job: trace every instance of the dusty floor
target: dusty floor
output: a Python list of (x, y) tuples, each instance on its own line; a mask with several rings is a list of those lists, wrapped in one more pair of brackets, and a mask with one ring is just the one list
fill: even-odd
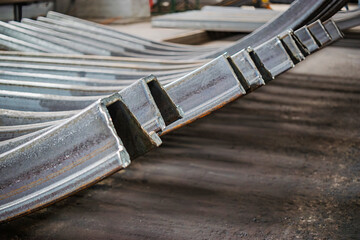
[[(335, 47), (330, 47), (309, 58), (292, 71), (281, 76), (263, 88), (190, 125), (163, 137), (163, 146), (134, 161), (129, 168), (112, 176), (88, 189), (31, 215), (0, 225), (0, 239), (239, 239), (360, 239), (360, 76), (360, 50)], [(338, 63), (337, 67), (344, 72), (340, 72), (329, 63), (331, 58)], [(330, 77), (338, 72), (340, 76)]]

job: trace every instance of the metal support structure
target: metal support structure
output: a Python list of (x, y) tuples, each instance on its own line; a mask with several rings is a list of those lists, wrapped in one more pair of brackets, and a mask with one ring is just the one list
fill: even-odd
[[(4, 221), (29, 213), (80, 190), (129, 165), (131, 160), (160, 145), (161, 141), (159, 137), (206, 115), (230, 102), (251, 92), (288, 70), (304, 58), (300, 47), (305, 46), (309, 54), (332, 42), (342, 36), (332, 21), (328, 21), (322, 26), (319, 22), (309, 26), (304, 26), (293, 33), (289, 28), (284, 35), (283, 24), (272, 35), (251, 47), (238, 48), (229, 54), (223, 54), (199, 67), (203, 62), (196, 62), (188, 69), (159, 71), (159, 75), (166, 77), (158, 80), (152, 76), (136, 81), (139, 76), (146, 74), (148, 70), (134, 71), (108, 69), (115, 67), (101, 64), (102, 57), (94, 61), (95, 57), (73, 57), (86, 59), (80, 67), (75, 63), (63, 62), (53, 66), (57, 58), (63, 61), (67, 59), (66, 55), (59, 55), (34, 54), (33, 59), (25, 59), (30, 63), (16, 68), (19, 58), (0, 58), (0, 65), (7, 76), (28, 79), (27, 84), (18, 82), (0, 81), (3, 85), (14, 89), (1, 90), (1, 105), (0, 118), (10, 118), (29, 116), (31, 112), (21, 113), (21, 110), (38, 111), (38, 115), (33, 117), (40, 125), (28, 126), (24, 135), (17, 135), (13, 142), (6, 140), (10, 147), (0, 144), (0, 149), (6, 150), (0, 154), (0, 221)], [(116, 93), (102, 97), (98, 95), (72, 96), (48, 94), (52, 91), (81, 91), (84, 85), (55, 86), (47, 83), (40, 84), (29, 80), (32, 74), (43, 74), (42, 81), (49, 81), (56, 72), (60, 75), (77, 74), (68, 78), (67, 82), (96, 82), (101, 87), (101, 79), (108, 81), (118, 81), (120, 85), (111, 87)], [(98, 30), (106, 35), (128, 37), (91, 23), (88, 31)], [(4, 32), (19, 32), (27, 36), (33, 36), (30, 30), (21, 30), (15, 27), (2, 24)], [(164, 49), (185, 50), (184, 56), (195, 52), (176, 45), (165, 45)], [(161, 44), (134, 38), (135, 42), (161, 49)], [(53, 13), (48, 16), (62, 19), (70, 24), (72, 18)], [(3, 134), (12, 134), (25, 126), (13, 125), (10, 131)], [(85, 28), (86, 22), (76, 20), (74, 25)], [(50, 115), (55, 116), (57, 122), (50, 122)], [(318, 10), (317, 2), (315, 7), (311, 6), (306, 9)], [(44, 93), (32, 93), (30, 89), (35, 89)], [(127, 82), (119, 88), (124, 78)], [(51, 111), (61, 111), (57, 116)], [(312, 13), (307, 13), (305, 17), (310, 18)], [(31, 71), (25, 75), (20, 75), (25, 71)], [(89, 76), (99, 78), (88, 80)], [(130, 86), (124, 87), (130, 82), (134, 82)], [(44, 127), (38, 133), (39, 126)], [(152, 62), (144, 59), (143, 63)], [(14, 73), (17, 68), (20, 73)], [(297, 0), (294, 5), (299, 6)], [(4, 111), (11, 108), (15, 110)], [(87, 92), (92, 92), (88, 87)]]

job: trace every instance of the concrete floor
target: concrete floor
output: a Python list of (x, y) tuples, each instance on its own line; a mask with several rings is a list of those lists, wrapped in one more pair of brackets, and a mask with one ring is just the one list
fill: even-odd
[(309, 57), (289, 72), (282, 75), (268, 85), (198, 121), (163, 137), (163, 146), (136, 160), (125, 170), (115, 174), (95, 185), (49, 207), (22, 218), (0, 225), (0, 239), (360, 239), (360, 94), (360, 49), (331, 46)]

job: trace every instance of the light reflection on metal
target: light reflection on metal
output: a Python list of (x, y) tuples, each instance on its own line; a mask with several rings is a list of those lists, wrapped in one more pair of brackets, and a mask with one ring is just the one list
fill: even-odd
[[(306, 24), (310, 23), (319, 18), (324, 21), (330, 17), (347, 2), (343, 0), (339, 1), (331, 0), (295, 0), (290, 8), (278, 17), (258, 29), (251, 34), (230, 46), (226, 46), (220, 50), (206, 47), (200, 48), (167, 43), (160, 43), (123, 33), (102, 25), (62, 14), (54, 12), (49, 12), (46, 17), (39, 17), (36, 21), (28, 19), (23, 19), (21, 23), (15, 22), (0, 24), (0, 33), (22, 39), (29, 42), (34, 45), (39, 45), (47, 52), (70, 52), (78, 51), (84, 54), (99, 54), (107, 56), (122, 56), (147, 59), (159, 58), (164, 60), (183, 59), (207, 59), (216, 57), (227, 51), (231, 56), (240, 50), (249, 47), (255, 48), (262, 43), (275, 37), (288, 29), (292, 29), (296, 30)], [(20, 48), (24, 51), (34, 51), (34, 47), (23, 46), (18, 42), (12, 46), (11, 39), (4, 44), (10, 49), (16, 50)]]
[[(269, 40), (275, 37), (285, 31), (289, 29), (297, 30), (301, 27), (314, 21), (315, 20), (311, 20), (317, 15), (319, 19), (318, 13), (325, 7), (329, 5), (331, 7), (327, 10), (330, 11), (334, 14), (343, 7), (346, 3), (346, 1), (339, 1), (338, 0), (339, 4), (332, 4), (335, 0), (295, 0), (288, 9), (288, 10), (273, 20), (264, 25), (245, 37), (239, 40), (230, 46), (227, 46), (221, 49), (218, 49), (212, 52), (198, 57), (198, 59), (206, 57), (215, 57), (226, 51), (231, 55), (239, 51), (239, 49), (243, 49), (250, 46), (254, 48), (265, 41)], [(327, 15), (327, 17), (321, 20), (323, 21), (331, 17), (333, 15)], [(322, 13), (326, 14), (327, 12)]]
[(294, 33), (291, 29), (290, 31), (286, 31), (278, 36), (283, 45), (294, 64), (296, 64), (300, 62), (305, 59), (304, 53), (303, 55), (304, 50), (301, 45), (301, 44), (296, 37), (295, 39)]
[(329, 34), (332, 39), (332, 41), (336, 41), (342, 38), (343, 38), (343, 34), (332, 19), (327, 20), (329, 21), (324, 22), (324, 26), (326, 30)]
[(1, 178), (0, 189), (0, 221), (18, 216), (64, 197), (100, 180), (110, 174), (129, 165), (130, 158), (144, 153), (161, 144), (161, 140), (153, 132), (149, 134), (143, 129), (118, 95), (114, 95), (97, 101), (70, 119), (37, 137), (33, 140), (19, 147), (0, 155), (0, 174)]
[(166, 133), (189, 123), (219, 108), (225, 104), (238, 98), (246, 93), (236, 76), (227, 59), (230, 56), (222, 55), (205, 65), (177, 80), (165, 86), (166, 90), (176, 105), (180, 106), (184, 113), (184, 117), (166, 127), (163, 133)]
[[(253, 48), (243, 49), (231, 56), (224, 54), (180, 78), (163, 86), (152, 76), (140, 80), (112, 95), (93, 102), (99, 96), (67, 96), (49, 95), (15, 91), (1, 91), (1, 107), (17, 109), (17, 111), (2, 111), (6, 120), (17, 115), (21, 116), (20, 110), (40, 111), (37, 119), (44, 127), (51, 118), (42, 123), (41, 118), (52, 112), (41, 116), (40, 112), (51, 110), (60, 111), (78, 109), (78, 112), (61, 112), (56, 120), (61, 122), (37, 132), (18, 137), (12, 144), (17, 147), (10, 149), (0, 143), (0, 149), (8, 150), (0, 155), (0, 221), (7, 220), (40, 208), (92, 184), (128, 165), (130, 160), (147, 152), (161, 143), (160, 136), (189, 123), (256, 89), (285, 71), (293, 67), (292, 57), (299, 61), (303, 59), (297, 47), (300, 43), (309, 48), (308, 37), (320, 43), (324, 36), (323, 32), (313, 31), (311, 35), (307, 27), (292, 34), (275, 37)], [(159, 44), (147, 42), (147, 47), (160, 48)], [(169, 75), (173, 77), (182, 72), (176, 71)], [(22, 105), (25, 100), (29, 102), (27, 106)], [(176, 50), (176, 46), (165, 46)], [(101, 75), (100, 70), (93, 70)], [(110, 29), (104, 32), (111, 34)], [(114, 86), (114, 91), (120, 90)], [(16, 131), (16, 124), (12, 127)], [(11, 176), (6, 172), (13, 172)], [(29, 124), (32, 120), (26, 120)], [(138, 43), (143, 42), (140, 38)]]
[(276, 37), (266, 42), (255, 48), (254, 49), (255, 52), (260, 59), (263, 63), (265, 68), (270, 72), (273, 77), (277, 76), (295, 66), (294, 65), (294, 64), (287, 53), (282, 43), (278, 37)]
[(330, 42), (331, 40), (331, 38), (329, 34), (328, 34), (320, 20), (317, 21), (309, 25), (308, 28), (310, 32), (313, 36), (318, 36), (314, 38), (319, 46), (323, 46)]
[(260, 73), (247, 50), (242, 50), (232, 56), (231, 57), (232, 61), (234, 64), (235, 73), (240, 76), (237, 77), (241, 80), (242, 78), (245, 82), (245, 85), (243, 82), (242, 85), (246, 91), (252, 91), (266, 84), (262, 77), (261, 73)]
[(319, 47), (314, 38), (307, 27), (302, 27), (294, 32), (297, 37), (302, 43), (309, 52), (312, 53), (318, 50), (319, 48)]

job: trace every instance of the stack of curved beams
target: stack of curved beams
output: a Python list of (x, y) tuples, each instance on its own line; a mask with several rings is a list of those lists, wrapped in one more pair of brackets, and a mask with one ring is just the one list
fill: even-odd
[[(343, 36), (333, 20), (322, 21), (318, 20), (294, 31), (288, 28), (261, 42), (241, 48), (231, 54), (221, 54), (212, 60), (152, 60), (140, 58), (106, 57), (56, 54), (3, 52), (0, 57), (0, 109), (0, 120), (3, 126), (0, 130), (0, 151), (0, 220), (5, 221), (28, 213), (50, 204), (99, 181), (105, 177), (129, 165), (130, 161), (161, 144), (160, 136), (189, 123), (257, 89), (293, 67), (307, 56)], [(159, 77), (151, 76), (135, 80), (154, 71)], [(169, 45), (165, 47), (185, 49), (183, 46)], [(310, 3), (314, 1), (296, 1), (294, 5), (301, 3)], [(313, 9), (318, 15), (321, 9)], [(294, 12), (293, 5), (289, 10)], [(187, 48), (186, 52), (194, 51)], [(330, 3), (335, 7), (339, 5)]]
[(27, 19), (23, 19), (21, 23), (12, 21), (8, 23), (0, 22), (0, 46), (9, 50), (25, 51), (30, 52), (44, 52), (74, 54), (83, 54), (113, 56), (119, 56), (140, 58), (161, 59), (165, 60), (174, 59), (190, 60), (201, 59), (212, 59), (226, 52), (232, 55), (241, 49), (251, 46), (253, 48), (285, 31), (289, 29), (295, 30), (318, 19), (325, 21), (338, 11), (348, 0), (296, 0), (290, 7), (290, 8), (278, 17), (264, 25), (247, 36), (228, 46), (218, 49), (206, 47), (183, 46), (178, 44), (164, 43), (156, 42), (117, 31), (105, 26), (55, 12), (49, 12), (46, 17), (40, 17), (36, 20)]

